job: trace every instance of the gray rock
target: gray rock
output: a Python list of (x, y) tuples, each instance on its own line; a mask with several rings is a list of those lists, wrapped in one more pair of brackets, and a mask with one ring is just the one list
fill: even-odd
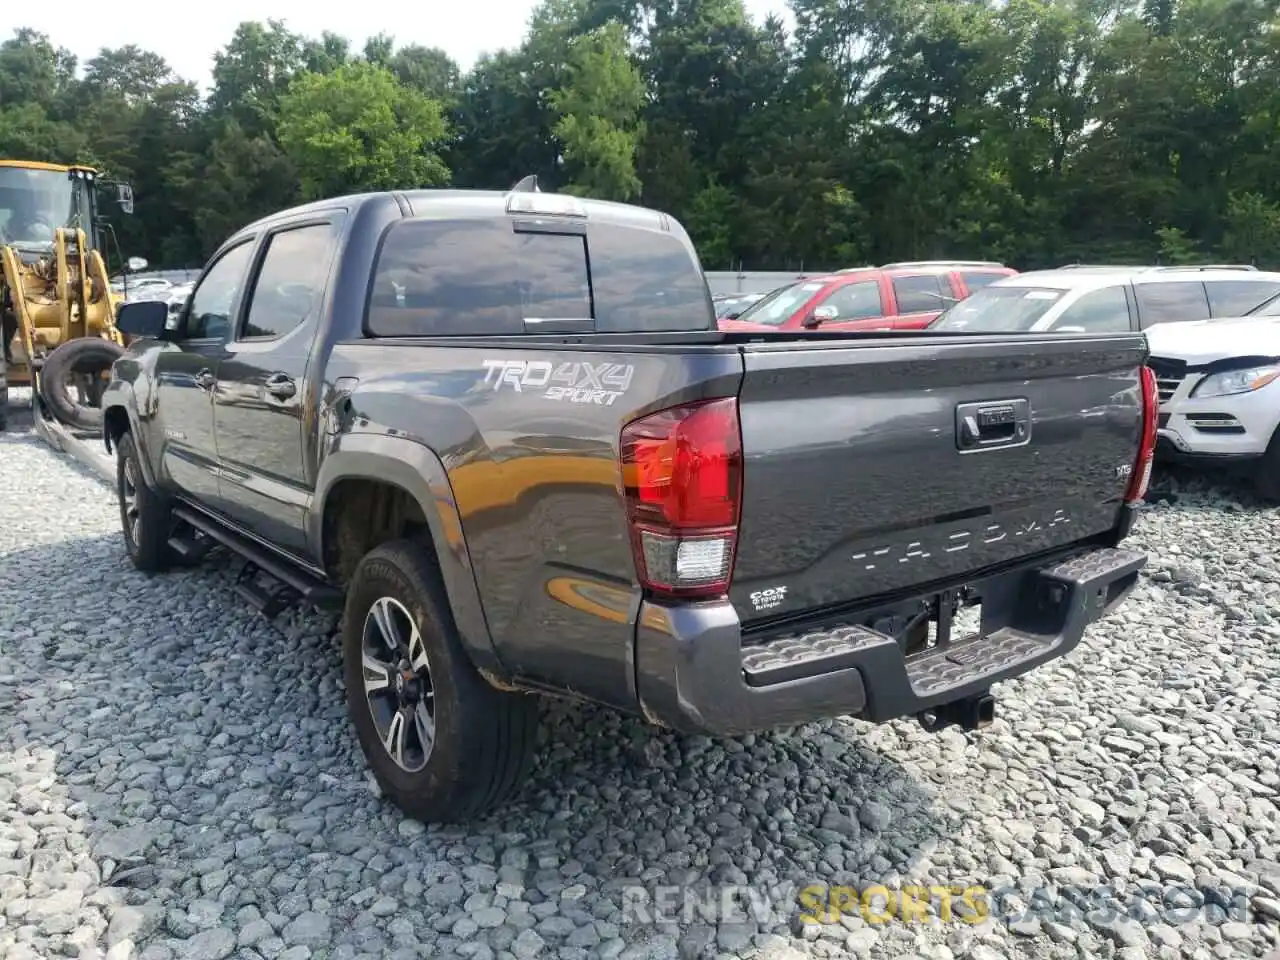
[(231, 930), (224, 928), (203, 930), (188, 939), (177, 941), (173, 945), (180, 960), (222, 960), (232, 954), (236, 948), (236, 937)]
[(1153, 862), (1154, 869), (1164, 879), (1185, 884), (1192, 884), (1195, 880), (1195, 873), (1193, 869), (1185, 860), (1170, 854), (1165, 854), (1156, 857)]
[(143, 906), (136, 906), (123, 905), (116, 908), (112, 914), (107, 930), (106, 939), (109, 947), (126, 940), (136, 943), (146, 941), (158, 928), (163, 919), (163, 911), (158, 905), (150, 904)]
[(546, 945), (543, 940), (535, 930), (526, 929), (517, 936), (511, 946), (511, 951), (518, 960), (530, 960), (540, 955)]
[(329, 917), (319, 913), (308, 911), (301, 914), (287, 924), (280, 934), (288, 946), (304, 945), (328, 945), (331, 923)]

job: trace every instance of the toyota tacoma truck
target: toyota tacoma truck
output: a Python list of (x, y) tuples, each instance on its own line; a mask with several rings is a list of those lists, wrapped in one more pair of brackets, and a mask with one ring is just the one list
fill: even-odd
[(104, 444), (115, 453), (124, 545), (135, 567), (152, 573), (226, 547), (243, 559), (235, 590), (268, 615), (295, 601), (340, 609), (346, 701), (358, 741), (383, 791), (410, 816), (426, 821), (464, 820), (508, 798), (531, 760), (541, 693), (592, 700), (674, 730), (727, 736), (845, 715), (876, 722), (915, 717), (928, 728), (986, 726), (994, 714), (991, 686), (1065, 654), (1133, 589), (1146, 556), (1123, 546), (1149, 477), (1157, 406), (1142, 333), (1028, 335), (813, 333), (761, 336), (719, 330), (699, 258), (679, 222), (657, 211), (536, 191), (523, 182), (509, 191), (426, 190), (347, 196), (286, 210), (242, 228), (215, 253), (174, 322), (161, 301), (125, 304), (117, 326), (137, 339), (116, 363), (104, 400)]

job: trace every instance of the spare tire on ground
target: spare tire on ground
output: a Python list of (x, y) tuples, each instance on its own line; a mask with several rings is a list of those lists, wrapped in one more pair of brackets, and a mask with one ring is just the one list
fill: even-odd
[(109, 340), (97, 337), (86, 337), (67, 341), (56, 348), (45, 360), (40, 373), (40, 395), (51, 414), (60, 422), (75, 429), (94, 430), (101, 428), (103, 417), (100, 402), (102, 389), (106, 384), (105, 376), (114, 361), (124, 353), (124, 348)]

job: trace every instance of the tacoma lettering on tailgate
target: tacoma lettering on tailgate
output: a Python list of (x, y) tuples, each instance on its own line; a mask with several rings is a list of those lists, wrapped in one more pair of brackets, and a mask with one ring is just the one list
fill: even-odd
[(986, 545), (1043, 531), (1071, 522), (1065, 511), (1059, 508), (1048, 521), (1033, 519), (1003, 523), (990, 523), (968, 530), (963, 530), (901, 544), (890, 545), (853, 554), (850, 559), (864, 562), (864, 570), (875, 570), (879, 564), (905, 564), (918, 559), (926, 559), (937, 553), (954, 553), (969, 549), (975, 544)]
[(611, 405), (629, 389), (634, 373), (633, 365), (608, 362), (595, 364), (585, 361), (553, 363), (548, 361), (524, 360), (486, 359), (481, 363), (486, 371), (485, 381), (495, 391), (507, 388), (520, 392), (538, 393), (546, 399), (565, 402), (604, 405)]

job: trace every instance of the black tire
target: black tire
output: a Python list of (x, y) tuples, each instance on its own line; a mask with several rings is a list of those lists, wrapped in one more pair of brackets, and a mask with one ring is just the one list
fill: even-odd
[(1280, 427), (1273, 434), (1266, 452), (1256, 465), (1253, 477), (1255, 490), (1261, 498), (1271, 503), (1280, 503)]
[(58, 421), (70, 427), (86, 430), (99, 430), (104, 416), (100, 407), (81, 405), (73, 396), (66, 380), (72, 372), (87, 372), (107, 368), (124, 353), (124, 348), (112, 341), (97, 337), (85, 337), (67, 341), (59, 346), (46, 358), (40, 374), (40, 394), (49, 410)]
[[(347, 590), (343, 631), (343, 651), (348, 710), (363, 752), (382, 791), (407, 815), (424, 823), (465, 821), (503, 803), (518, 787), (528, 772), (535, 750), (539, 711), (536, 695), (500, 691), (481, 678), (460, 641), (437, 568), (423, 546), (404, 540), (380, 545), (360, 560)], [(405, 682), (403, 671), (366, 671), (364, 654), (367, 645), (374, 650), (380, 638), (375, 606), (392, 616), (401, 634), (408, 638), (410, 624), (417, 629), (427, 666)], [(390, 732), (396, 715), (401, 716), (400, 754), (407, 762), (398, 764), (384, 743), (382, 727)], [(428, 709), (435, 734), (427, 738), (416, 724), (419, 703)], [(366, 692), (366, 676), (386, 676), (389, 687), (371, 694)], [(388, 667), (398, 658), (382, 648)], [(413, 749), (425, 739), (431, 743), (430, 750)]]
[(175, 557), (168, 543), (172, 526), (172, 505), (168, 498), (155, 491), (147, 485), (141, 466), (137, 449), (130, 433), (124, 433), (117, 442), (117, 487), (123, 534), (128, 555), (135, 568), (143, 572), (158, 572), (168, 569)]
[(7, 428), (8, 424), (9, 400), (9, 393), (7, 379), (7, 365), (2, 355), (0, 355), (0, 432), (4, 432)]

